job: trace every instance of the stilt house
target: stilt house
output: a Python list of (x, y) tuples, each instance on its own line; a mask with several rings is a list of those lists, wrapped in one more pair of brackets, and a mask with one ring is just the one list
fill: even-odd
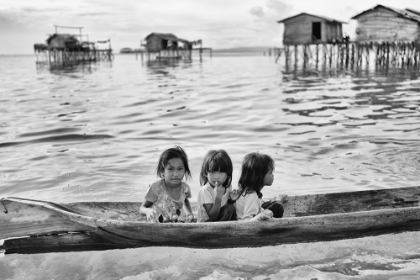
[(283, 44), (287, 45), (319, 43), (330, 43), (340, 41), (343, 39), (342, 25), (344, 22), (338, 20), (306, 13), (303, 13), (278, 21), (278, 23), (284, 23)]
[(357, 20), (356, 37), (356, 41), (363, 42), (371, 41), (380, 42), (407, 41), (411, 42), (420, 40), (420, 12), (410, 9), (401, 10), (388, 7), (382, 5), (378, 5), (354, 16), (351, 19)]
[(192, 42), (179, 38), (174, 35), (170, 33), (150, 33), (145, 39), (146, 43), (145, 46), (148, 52), (159, 52), (165, 50), (192, 49)]
[(71, 48), (76, 46), (79, 44), (79, 40), (73, 35), (65, 34), (59, 34), (55, 33), (55, 34), (49, 36), (46, 41), (47, 45), (49, 49), (62, 50)]

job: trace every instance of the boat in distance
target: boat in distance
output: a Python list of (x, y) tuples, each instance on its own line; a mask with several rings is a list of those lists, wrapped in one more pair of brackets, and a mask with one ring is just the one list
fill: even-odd
[(0, 199), (0, 241), (0, 249), (5, 253), (33, 253), (101, 250), (161, 246), (214, 249), (244, 247), (256, 247), (357, 238), (376, 235), (420, 230), (420, 186), (399, 188), (336, 193), (290, 196), (284, 206), (285, 210), (283, 218), (251, 222), (232, 221), (228, 222), (196, 223), (147, 223), (144, 216), (139, 213), (140, 202), (82, 202), (60, 203), (12, 197)]

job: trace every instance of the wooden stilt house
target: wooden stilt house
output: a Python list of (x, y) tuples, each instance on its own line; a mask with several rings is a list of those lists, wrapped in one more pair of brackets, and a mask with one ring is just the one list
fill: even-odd
[(179, 38), (174, 35), (170, 33), (151, 33), (145, 38), (146, 42), (146, 49), (151, 52), (156, 51), (167, 50), (186, 49), (189, 48), (185, 46), (193, 46), (191, 45), (193, 44), (186, 40)]
[(60, 50), (70, 49), (71, 48), (79, 44), (79, 40), (73, 35), (65, 34), (58, 34), (56, 33), (49, 36), (46, 41), (47, 45), (49, 49)]
[(376, 6), (352, 17), (352, 19), (357, 20), (356, 37), (356, 41), (361, 42), (383, 42), (406, 41), (412, 42), (420, 40), (420, 12), (412, 9), (406, 9), (404, 10), (392, 8), (381, 5)]
[(155, 54), (156, 58), (176, 58), (191, 57), (191, 50), (192, 52), (194, 42), (190, 42), (190, 41), (179, 38), (173, 34), (169, 33), (150, 33), (145, 39), (145, 47), (148, 54)]
[(343, 39), (342, 24), (346, 22), (321, 16), (314, 15), (306, 13), (302, 13), (279, 21), (277, 23), (283, 23), (284, 25), (283, 44), (289, 45), (319, 43), (330, 43), (340, 41)]

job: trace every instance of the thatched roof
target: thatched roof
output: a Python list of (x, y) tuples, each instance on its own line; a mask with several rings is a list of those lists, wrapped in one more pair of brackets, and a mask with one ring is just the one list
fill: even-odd
[(171, 33), (152, 33), (145, 37), (146, 42), (151, 36), (160, 38), (164, 40), (175, 42), (191, 43), (190, 42), (190, 41), (183, 39), (179, 38), (173, 34)]
[(304, 13), (300, 13), (300, 14), (286, 18), (282, 20), (277, 21), (277, 23), (283, 23), (290, 20), (300, 16), (306, 15), (319, 18), (324, 20), (328, 22), (337, 23), (347, 24), (346, 23), (346, 22), (330, 18), (324, 16), (320, 16), (312, 14)]
[(393, 12), (399, 16), (413, 21), (420, 22), (420, 12), (412, 9), (404, 9), (404, 10), (393, 8), (386, 6), (380, 5), (378, 5), (368, 10), (362, 12), (352, 17), (351, 19), (356, 19), (361, 16), (376, 9), (381, 8), (388, 10), (392, 12)]
[(46, 41), (47, 44), (51, 44), (49, 43), (55, 38), (60, 38), (64, 39), (64, 42), (78, 42), (78, 40), (74, 35), (66, 34), (58, 34), (56, 33), (49, 36)]

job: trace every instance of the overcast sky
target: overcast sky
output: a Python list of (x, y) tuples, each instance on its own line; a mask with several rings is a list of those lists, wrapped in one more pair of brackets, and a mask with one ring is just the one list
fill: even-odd
[[(83, 27), (82, 34), (87, 34), (90, 41), (94, 41), (111, 39), (113, 49), (117, 52), (124, 47), (138, 48), (142, 39), (152, 32), (172, 33), (181, 38), (192, 40), (203, 39), (203, 47), (211, 47), (215, 49), (245, 46), (280, 46), (283, 28), (283, 24), (279, 24), (275, 21), (304, 12), (333, 18), (350, 23), (344, 26), (344, 31), (350, 35), (356, 23), (349, 20), (353, 16), (379, 4), (399, 9), (410, 8), (420, 11), (420, 0), (292, 0), (103, 0), (0, 0), (0, 54), (32, 54), (34, 43), (44, 43), (48, 36), (56, 31), (53, 25)], [(78, 33), (78, 30), (58, 28), (58, 33)]]

